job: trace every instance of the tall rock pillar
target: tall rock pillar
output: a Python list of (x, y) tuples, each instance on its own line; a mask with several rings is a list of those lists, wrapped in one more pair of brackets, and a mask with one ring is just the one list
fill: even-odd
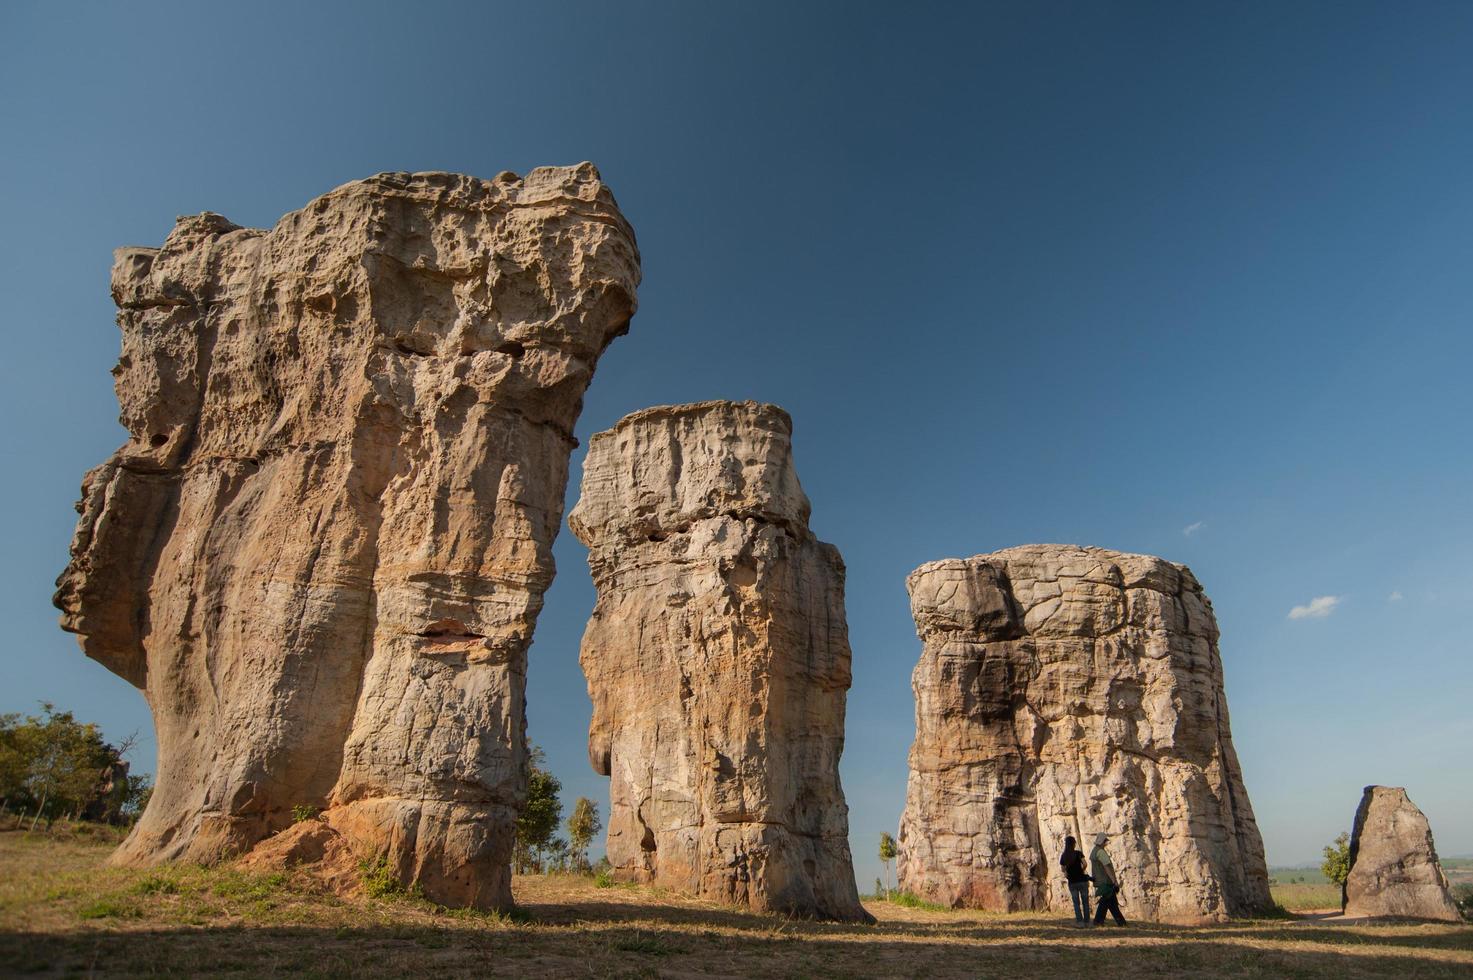
[(86, 653), (143, 690), (154, 713), (159, 747), (157, 786), (146, 812), (116, 856), (119, 861), (211, 860), (242, 851), (291, 822), (294, 805), (322, 807), (332, 825), (440, 902), (491, 907), (509, 904), (509, 855), (523, 788), (525, 659), (543, 594), (551, 580), (575, 421), (601, 351), (629, 326), (640, 269), (633, 233), (591, 164), (482, 179), (442, 173), (384, 174), (341, 186), (265, 230), (244, 229), (211, 212), (181, 219), (162, 247), (119, 249), (112, 275), (124, 350), (114, 374), (129, 442), (85, 478), (71, 557), (55, 600)]
[(844, 566), (836, 549), (817, 540), (807, 526), (810, 507), (792, 464), (790, 418), (778, 407), (753, 403), (711, 402), (638, 411), (590, 440), (580, 499), (568, 521), (585, 545), (599, 598), (583, 639), (580, 657), (594, 706), (589, 753), (595, 771), (612, 777), (607, 853), (618, 875), (756, 909), (848, 920), (869, 919), (857, 897), (848, 842), (847, 809), (838, 777), (851, 658), (844, 611)]
[(1036, 545), (923, 565), (908, 577), (911, 608), (924, 649), (913, 676), (917, 718), (907, 797), (899, 838), (900, 886), (934, 902), (1002, 911), (1071, 908), (1058, 860), (1065, 836), (1074, 836), (1086, 852), (1096, 833), (1104, 831), (1129, 904), (1142, 918), (1182, 922), (1212, 921), (1262, 910), (1270, 905), (1263, 848), (1231, 741), (1216, 626), (1209, 601), (1187, 568), (1156, 558), (1074, 546)]

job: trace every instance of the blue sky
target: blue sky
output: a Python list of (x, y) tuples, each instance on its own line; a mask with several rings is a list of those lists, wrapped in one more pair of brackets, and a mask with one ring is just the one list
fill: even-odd
[[(645, 263), (639, 315), (602, 361), (578, 429), (583, 439), (641, 406), (723, 397), (769, 400), (789, 409), (815, 530), (845, 554), (854, 669), (844, 773), (861, 885), (877, 876), (874, 840), (899, 820), (913, 723), (909, 676), (919, 652), (902, 582), (916, 564), (1034, 541), (1077, 542), (1161, 555), (1191, 565), (1216, 605), (1237, 747), (1272, 862), (1305, 862), (1350, 822), (1363, 784), (1403, 784), (1428, 815), (1443, 854), (1473, 853), (1473, 659), (1467, 624), (1473, 617), (1473, 383), (1473, 7), (1466, 4), (463, 4), (12, 4), (0, 5), (0, 318), (3, 327), (0, 615), (8, 625), (0, 712), (52, 700), (120, 736), (149, 725), (141, 695), (80, 653), (48, 604), (52, 581), (65, 563), (80, 478), (123, 440), (108, 372), (119, 350), (106, 276), (115, 245), (161, 243), (177, 215), (209, 209), (260, 227), (342, 182), (386, 170), (502, 171), (594, 160), (637, 230)], [(555, 548), (559, 567), (530, 655), (529, 728), (568, 790), (606, 803), (607, 785), (585, 762), (587, 701), (576, 648), (594, 597), (581, 545), (565, 531)]]

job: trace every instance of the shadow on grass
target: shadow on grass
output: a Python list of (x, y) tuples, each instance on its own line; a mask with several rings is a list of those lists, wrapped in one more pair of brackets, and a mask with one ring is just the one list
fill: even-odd
[(732, 911), (599, 902), (586, 905), (529, 903), (514, 919), (443, 914), (426, 923), (324, 927), (243, 925), (208, 928), (129, 928), (127, 922), (80, 924), (72, 931), (40, 933), (0, 930), (0, 971), (8, 975), (200, 975), (357, 977), (554, 976), (643, 977), (967, 977), (1001, 975), (1097, 976), (1105, 972), (1151, 977), (1201, 973), (1217, 976), (1290, 976), (1314, 978), (1468, 976), (1473, 969), (1473, 929), (1454, 927), (1411, 936), (1404, 930), (1240, 923), (1217, 927), (1145, 926), (1080, 930), (1071, 925), (1024, 921), (892, 922), (866, 926), (804, 922)]
[(872, 977), (1079, 976), (1108, 972), (1147, 978), (1206, 972), (1212, 976), (1381, 977), (1470, 976), (1468, 959), (1438, 960), (1433, 953), (1344, 952), (1339, 949), (1256, 946), (1213, 935), (1178, 943), (1171, 934), (1117, 934), (1107, 946), (1041, 942), (1035, 930), (998, 930), (986, 943), (954, 936), (942, 943), (873, 930), (867, 936), (675, 930), (655, 924), (606, 924), (495, 930), (431, 926), (374, 928), (212, 928), (208, 930), (81, 931), (65, 934), (0, 933), (0, 959), (7, 974), (118, 976), (214, 976), (423, 977), (490, 976)]
[(556, 925), (614, 921), (656, 921), (669, 926), (712, 926), (764, 934), (778, 928), (802, 931), (805, 936), (840, 935), (874, 937), (889, 933), (980, 940), (1025, 938), (1042, 942), (1071, 942), (1121, 938), (1190, 941), (1218, 939), (1249, 939), (1267, 942), (1302, 941), (1328, 945), (1377, 945), (1473, 951), (1473, 925), (1405, 920), (1359, 920), (1330, 924), (1290, 918), (1237, 920), (1219, 925), (1184, 926), (1134, 921), (1122, 930), (1110, 923), (1094, 928), (1079, 927), (1070, 920), (1027, 919), (1016, 916), (976, 917), (941, 913), (935, 918), (904, 920), (889, 919), (870, 925), (791, 919), (718, 906), (698, 907), (601, 901), (596, 903), (523, 903), (517, 907), (528, 922)]

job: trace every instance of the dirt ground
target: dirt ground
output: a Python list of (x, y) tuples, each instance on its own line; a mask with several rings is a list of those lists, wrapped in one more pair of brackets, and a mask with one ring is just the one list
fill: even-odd
[(514, 884), (519, 909), (509, 916), (442, 909), (409, 895), (333, 895), (303, 872), (264, 874), (233, 868), (172, 867), (141, 870), (103, 867), (111, 840), (85, 834), (0, 834), (0, 974), (62, 976), (197, 975), (359, 977), (449, 977), (496, 976), (625, 978), (1125, 976), (1130, 978), (1199, 975), (1257, 977), (1473, 977), (1473, 926), (1271, 919), (1193, 928), (1152, 925), (1081, 930), (1059, 917), (923, 910), (869, 902), (876, 926), (835, 925), (752, 914), (644, 888), (598, 886), (580, 876), (519, 877)]

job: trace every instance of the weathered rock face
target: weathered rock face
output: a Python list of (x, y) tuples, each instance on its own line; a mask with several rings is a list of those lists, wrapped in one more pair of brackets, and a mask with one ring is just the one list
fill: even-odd
[(619, 875), (757, 909), (851, 920), (868, 919), (857, 897), (847, 836), (847, 810), (838, 776), (851, 657), (843, 605), (844, 566), (836, 549), (815, 539), (807, 525), (810, 508), (792, 464), (790, 418), (778, 407), (753, 403), (711, 402), (639, 411), (592, 438), (584, 468), (581, 499), (569, 517), (572, 530), (588, 547), (598, 599), (580, 654), (594, 707), (589, 754), (595, 771), (612, 777), (607, 853)]
[(495, 906), (509, 902), (508, 859), (522, 787), (524, 661), (543, 594), (554, 574), (551, 546), (559, 527), (574, 423), (600, 353), (628, 327), (640, 271), (633, 234), (591, 164), (482, 179), (446, 174), (384, 174), (337, 188), (265, 231), (240, 228), (211, 213), (181, 219), (161, 249), (120, 249), (112, 275), (124, 348), (114, 376), (129, 442), (85, 479), (71, 559), (55, 600), (87, 654), (146, 691), (160, 743), (157, 787), (147, 811), (116, 857), (121, 861), (210, 860), (242, 850), (290, 822), (293, 805), (316, 805), (347, 839), (385, 854), (401, 875), (441, 902)]
[(1355, 817), (1350, 846), (1350, 870), (1342, 892), (1345, 915), (1406, 917), (1461, 922), (1461, 916), (1452, 897), (1448, 881), (1438, 859), (1428, 821), (1422, 812), (1411, 802), (1403, 788), (1367, 786)]
[(1263, 848), (1231, 741), (1215, 620), (1200, 586), (1186, 568), (1156, 558), (1074, 546), (1040, 545), (924, 564), (907, 578), (911, 607), (924, 648), (913, 676), (917, 735), (911, 752), (908, 795), (899, 837), (900, 886), (932, 901), (997, 910), (1070, 909), (1067, 887), (1057, 863), (1066, 834), (1076, 837), (1086, 852), (1097, 831), (1111, 834), (1108, 850), (1121, 877), (1128, 907), (1147, 920), (1201, 922), (1252, 912), (1270, 905)]

